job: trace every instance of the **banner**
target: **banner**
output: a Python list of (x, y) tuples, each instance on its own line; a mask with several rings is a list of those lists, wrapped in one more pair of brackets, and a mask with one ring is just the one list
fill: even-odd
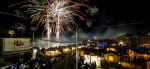
[(26, 50), (31, 48), (30, 43), (30, 38), (3, 38), (3, 52), (10, 52), (15, 51)]

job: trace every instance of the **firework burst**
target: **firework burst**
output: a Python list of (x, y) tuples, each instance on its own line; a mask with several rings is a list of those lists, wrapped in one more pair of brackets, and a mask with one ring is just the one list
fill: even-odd
[(37, 28), (38, 28), (40, 24), (44, 25), (44, 32), (45, 30), (47, 31), (48, 39), (50, 40), (51, 33), (54, 32), (56, 36), (56, 39), (59, 40), (59, 37), (60, 33), (64, 32), (66, 29), (72, 31), (73, 29), (72, 25), (78, 27), (78, 26), (74, 19), (76, 18), (74, 17), (77, 17), (82, 20), (87, 20), (83, 17), (85, 17), (85, 14), (84, 14), (80, 11), (79, 10), (80, 7), (85, 7), (89, 8), (91, 7), (82, 3), (76, 2), (69, 0), (40, 0), (36, 1), (30, 1), (18, 3), (10, 6), (10, 7), (18, 4), (26, 4), (24, 5), (23, 5), (19, 8), (26, 8), (25, 14), (26, 12), (28, 16), (29, 14), (31, 18), (32, 18), (31, 23), (37, 23), (36, 29)]

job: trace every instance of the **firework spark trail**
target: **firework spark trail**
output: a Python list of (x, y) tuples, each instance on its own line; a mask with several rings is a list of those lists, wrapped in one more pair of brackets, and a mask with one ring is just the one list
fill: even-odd
[[(64, 28), (63, 27), (67, 28), (68, 30), (72, 30), (71, 24), (72, 24), (77, 26), (76, 22), (74, 20), (74, 16), (76, 16), (80, 18), (81, 20), (85, 20), (83, 16), (80, 15), (76, 12), (80, 12), (76, 9), (80, 6), (84, 6), (89, 7), (89, 6), (79, 3), (71, 1), (61, 1), (57, 2), (57, 1), (53, 3), (52, 3), (50, 7), (51, 7), (51, 11), (49, 12), (51, 17), (55, 20), (56, 24), (56, 28), (55, 26), (56, 30), (55, 28), (54, 31), (56, 34), (56, 39), (59, 40), (59, 37), (60, 33), (64, 31)], [(71, 4), (68, 3), (73, 3)]]
[(65, 31), (65, 29), (72, 31), (73, 29), (72, 25), (76, 26), (77, 28), (78, 26), (78, 25), (75, 21), (75, 16), (82, 20), (87, 20), (83, 17), (87, 16), (85, 14), (80, 11), (79, 12), (79, 7), (83, 6), (84, 7), (90, 8), (91, 7), (87, 5), (82, 3), (76, 2), (69, 0), (40, 0), (36, 1), (28, 1), (28, 4), (25, 3), (27, 2), (22, 2), (15, 4), (11, 5), (10, 7), (14, 6), (15, 5), (22, 4), (22, 3), (26, 5), (23, 5), (19, 8), (24, 8), (28, 9), (24, 12), (28, 14), (26, 15), (30, 15), (31, 19), (32, 17), (31, 23), (37, 23), (37, 27), (35, 28), (38, 28), (40, 24), (44, 25), (45, 29), (43, 30), (47, 30), (48, 39), (50, 39), (50, 36), (52, 32), (54, 32), (56, 36), (56, 39), (59, 41), (60, 32), (61, 33)]

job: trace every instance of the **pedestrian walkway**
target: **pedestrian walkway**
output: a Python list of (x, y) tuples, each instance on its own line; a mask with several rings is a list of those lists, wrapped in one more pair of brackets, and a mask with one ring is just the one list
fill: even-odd
[[(65, 57), (65, 58), (58, 62), (54, 64), (54, 65), (53, 69), (75, 69), (76, 65), (76, 61), (74, 57), (73, 59), (73, 57), (68, 55), (68, 56)], [(78, 64), (79, 66), (77, 67), (81, 67), (82, 63), (80, 62), (78, 62)]]

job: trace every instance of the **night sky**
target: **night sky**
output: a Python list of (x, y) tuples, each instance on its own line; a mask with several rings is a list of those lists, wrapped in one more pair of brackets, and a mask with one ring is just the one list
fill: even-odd
[[(149, 9), (150, 5), (149, 2), (139, 1), (121, 0), (90, 0), (89, 3), (91, 6), (95, 6), (98, 7), (99, 10), (98, 11), (94, 16), (88, 18), (93, 19), (92, 28), (90, 28), (84, 29), (82, 33), (87, 34), (91, 37), (91, 36), (99, 34), (99, 36), (104, 37), (110, 37), (115, 36), (119, 34), (134, 33), (134, 32), (145, 31), (149, 31), (150, 29), (149, 25), (150, 21), (150, 13)], [(28, 19), (18, 17), (10, 15), (11, 14), (14, 14), (14, 10), (18, 8), (8, 8), (8, 6), (21, 0), (0, 0), (0, 30), (5, 29), (11, 29), (11, 26), (15, 23), (22, 23), (29, 27), (30, 25), (30, 20)], [(81, 29), (83, 25), (81, 23)], [(10, 14), (6, 14), (9, 13), (11, 13)], [(1, 13), (4, 12), (6, 13)], [(85, 25), (84, 27), (86, 27)]]

